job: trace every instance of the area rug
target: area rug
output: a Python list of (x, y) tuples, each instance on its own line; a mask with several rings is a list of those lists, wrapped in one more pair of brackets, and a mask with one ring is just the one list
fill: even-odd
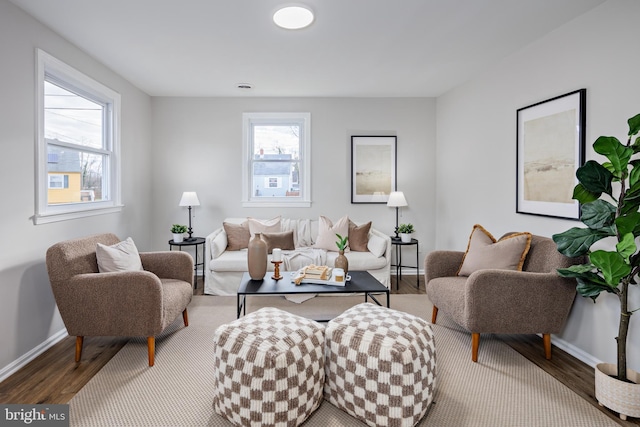
[[(154, 427), (205, 426), (228, 427), (232, 424), (214, 413), (212, 407), (212, 338), (215, 328), (236, 318), (236, 297), (195, 296), (189, 308), (190, 327), (184, 328), (180, 318), (156, 339), (155, 367), (148, 367), (146, 339), (132, 339), (70, 402), (70, 425), (83, 427), (150, 426)], [(527, 426), (590, 427), (619, 425), (491, 334), (482, 336), (478, 364), (471, 361), (471, 337), (441, 313), (434, 328), (437, 354), (437, 382), (434, 403), (419, 426)], [(318, 297), (298, 305), (281, 297), (256, 297), (249, 300), (247, 311), (253, 311), (265, 306), (273, 306), (313, 318), (336, 316), (348, 308), (363, 301), (362, 296)], [(362, 426), (366, 425), (325, 402), (305, 423), (304, 427)], [(426, 295), (391, 295), (391, 307), (429, 320), (432, 307)]]

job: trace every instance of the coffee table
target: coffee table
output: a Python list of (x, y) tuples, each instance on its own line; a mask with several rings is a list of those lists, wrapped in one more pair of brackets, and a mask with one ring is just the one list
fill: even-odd
[(343, 294), (364, 293), (366, 303), (370, 297), (377, 305), (382, 306), (373, 294), (386, 294), (387, 307), (390, 308), (390, 290), (376, 279), (367, 271), (348, 271), (352, 279), (344, 286), (338, 286), (319, 284), (309, 284), (305, 283), (298, 285), (290, 281), (291, 272), (281, 272), (283, 279), (277, 281), (271, 278), (273, 272), (268, 272), (264, 279), (258, 280), (252, 280), (247, 272), (244, 273), (237, 293), (237, 319), (241, 314), (246, 315), (246, 302), (248, 296), (284, 295), (299, 294)]

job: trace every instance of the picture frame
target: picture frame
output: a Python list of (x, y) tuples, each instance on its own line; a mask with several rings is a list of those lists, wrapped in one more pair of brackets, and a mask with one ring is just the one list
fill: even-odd
[(364, 136), (356, 135), (351, 137), (351, 152), (352, 162), (351, 185), (351, 203), (387, 203), (390, 193), (396, 190), (397, 180), (397, 136)]
[(581, 89), (524, 107), (517, 110), (517, 190), (516, 213), (536, 215), (576, 220), (580, 219), (580, 205), (577, 200), (572, 199), (574, 186), (578, 183), (576, 176), (577, 169), (584, 164), (586, 113), (586, 89)]

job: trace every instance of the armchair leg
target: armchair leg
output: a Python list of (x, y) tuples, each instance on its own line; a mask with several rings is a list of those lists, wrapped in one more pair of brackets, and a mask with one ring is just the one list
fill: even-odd
[(545, 357), (547, 360), (551, 360), (551, 335), (547, 333), (543, 334), (543, 340)]
[(438, 312), (438, 309), (434, 304), (432, 312), (432, 316), (431, 323), (434, 324), (436, 323), (436, 320)]
[(77, 336), (76, 338), (75, 353), (75, 362), (80, 362), (83, 346), (83, 336)]
[(480, 338), (480, 334), (478, 333), (472, 333), (472, 360), (473, 362), (477, 362), (478, 358), (478, 353)]
[(183, 316), (183, 320), (185, 327), (189, 326), (188, 317), (187, 309), (185, 308), (182, 314)]
[(151, 336), (147, 338), (148, 348), (148, 353), (149, 367), (154, 366), (155, 348), (155, 336)]

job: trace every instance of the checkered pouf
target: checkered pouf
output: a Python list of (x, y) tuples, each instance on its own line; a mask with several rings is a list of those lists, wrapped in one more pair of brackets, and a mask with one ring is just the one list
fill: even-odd
[(329, 322), (325, 331), (325, 397), (330, 403), (371, 426), (397, 427), (415, 425), (425, 414), (432, 401), (435, 389), (436, 367), (434, 338), (431, 326), (428, 322), (409, 314), (364, 302), (354, 307)]
[(324, 327), (318, 323), (274, 308), (264, 308), (216, 329), (214, 337), (214, 394), (213, 405), (215, 412), (225, 417), (237, 426), (299, 426), (321, 404), (323, 397), (324, 369)]

